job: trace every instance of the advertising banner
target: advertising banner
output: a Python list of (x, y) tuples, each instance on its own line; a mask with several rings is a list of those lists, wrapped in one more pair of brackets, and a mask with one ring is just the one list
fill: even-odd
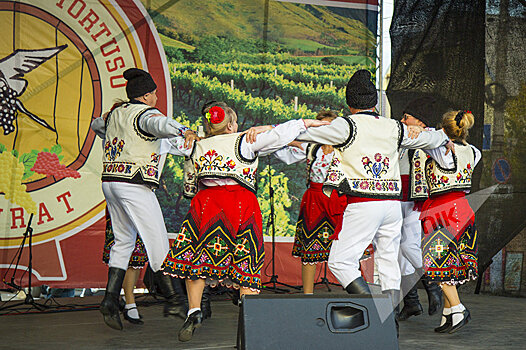
[[(133, 66), (149, 70), (158, 84), (159, 108), (166, 113), (171, 113), (172, 106), (170, 82), (168, 77), (164, 52), (153, 23), (139, 1), (78, 0), (0, 1), (0, 25), (3, 34), (0, 39), (0, 93), (2, 97), (0, 118), (0, 184), (0, 266), (3, 279), (9, 282), (14, 274), (14, 284), (26, 284), (28, 259), (29, 228), (32, 228), (32, 266), (34, 278), (41, 282), (73, 286), (98, 284), (105, 279), (105, 268), (101, 261), (102, 247), (104, 239), (104, 220), (105, 204), (100, 181), (102, 153), (101, 142), (90, 129), (91, 120), (110, 108), (115, 101), (126, 97), (123, 71)], [(21, 249), (22, 256), (16, 273), (13, 263)]]

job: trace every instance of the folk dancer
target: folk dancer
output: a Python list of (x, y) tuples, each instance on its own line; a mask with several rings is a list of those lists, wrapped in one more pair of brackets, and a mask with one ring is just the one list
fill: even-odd
[[(261, 268), (263, 264), (264, 253), (261, 212), (255, 195), (258, 154), (275, 151), (294, 140), (302, 131), (311, 126), (322, 125), (326, 123), (314, 120), (293, 120), (277, 126), (271, 130), (257, 135), (254, 143), (249, 143), (245, 134), (238, 133), (237, 115), (230, 107), (211, 106), (206, 119), (207, 138), (200, 140), (191, 151), (185, 153), (193, 162), (192, 174), (185, 174), (185, 179), (194, 184), (184, 188), (197, 190), (189, 211), (183, 222), (180, 232), (163, 264), (163, 272), (186, 279), (189, 304), (188, 316), (178, 334), (179, 341), (188, 341), (192, 338), (194, 330), (202, 325), (202, 316), (200, 306), (202, 292), (206, 284), (215, 285), (221, 283), (227, 286), (240, 289), (241, 296), (258, 293), (261, 287)], [(179, 138), (174, 141), (174, 146), (183, 141)]]
[[(133, 324), (143, 324), (142, 316), (139, 314), (135, 300), (134, 289), (138, 280), (141, 270), (146, 264), (148, 259), (144, 245), (141, 238), (137, 236), (134, 249), (131, 255), (122, 285), (124, 292), (124, 305), (119, 302), (119, 308), (123, 313), (123, 318)], [(111, 220), (107, 207), (106, 209), (106, 218), (105, 241), (103, 249), (103, 262), (109, 265), (109, 261), (111, 249), (115, 243)]]
[(323, 186), (324, 191), (328, 196), (334, 189), (347, 196), (347, 205), (343, 215), (342, 228), (338, 238), (333, 242), (329, 256), (328, 264), (331, 271), (349, 294), (371, 294), (368, 286), (361, 276), (359, 265), (360, 256), (372, 241), (376, 247), (376, 260), (380, 277), (382, 292), (390, 295), (394, 309), (399, 304), (400, 270), (398, 263), (402, 218), (400, 201), (401, 195), (401, 181), (398, 161), (400, 147), (413, 149), (424, 148), (433, 148), (448, 143), (447, 136), (441, 131), (423, 131), (419, 134), (414, 128), (407, 127), (398, 121), (381, 117), (374, 110), (377, 100), (377, 93), (369, 72), (365, 70), (359, 70), (349, 80), (346, 90), (346, 100), (351, 112), (350, 116), (337, 118), (330, 125), (308, 130), (299, 136), (297, 140), (333, 145), (335, 149), (335, 154), (325, 182)]
[[(332, 146), (315, 144), (301, 143), (294, 141), (298, 144), (292, 144), (277, 151), (273, 155), (287, 164), (292, 164), (306, 161), (307, 167), (307, 190), (304, 194), (301, 202), (300, 211), (296, 227), (292, 255), (301, 259), (302, 265), (303, 294), (313, 294), (316, 265), (321, 262), (327, 262), (335, 230), (341, 227), (342, 212), (346, 205), (346, 196), (339, 197), (335, 190), (330, 197), (325, 196), (322, 190), (322, 186), (333, 158), (334, 150)], [(331, 121), (337, 118), (337, 114), (328, 110), (321, 110), (315, 119)]]
[(172, 119), (165, 116), (155, 108), (157, 100), (156, 92), (157, 86), (149, 73), (136, 68), (131, 68), (124, 72), (124, 77), (127, 81), (126, 92), (129, 100), (114, 109), (108, 114), (92, 121), (92, 128), (101, 138), (105, 138), (102, 178), (102, 188), (112, 222), (115, 243), (110, 252), (108, 278), (105, 296), (101, 303), (100, 310), (107, 325), (115, 329), (122, 330), (122, 323), (119, 316), (119, 295), (130, 257), (135, 247), (137, 234), (143, 239), (150, 266), (160, 281), (162, 292), (167, 299), (164, 310), (164, 316), (184, 316), (184, 309), (177, 299), (177, 294), (170, 277), (161, 273), (160, 268), (169, 249), (169, 243), (162, 213), (156, 197), (152, 189), (158, 187), (162, 169), (159, 165), (161, 157), (161, 139), (185, 135), (190, 141), (197, 138), (195, 133)]
[(430, 197), (424, 204), (420, 217), (422, 221), (424, 236), (422, 243), (424, 267), (430, 282), (439, 283), (444, 295), (444, 306), (441, 323), (434, 331), (442, 333), (454, 333), (470, 321), (470, 313), (461, 302), (457, 290), (457, 285), (462, 284), (477, 277), (478, 268), (477, 255), (477, 232), (474, 221), (475, 215), (464, 195), (471, 190), (473, 170), (481, 158), (481, 152), (475, 147), (466, 142), (468, 131), (474, 124), (474, 115), (468, 111), (451, 111), (443, 115), (442, 122), (443, 130), (455, 144), (455, 154), (447, 154), (444, 147), (424, 151), (432, 157), (426, 161), (425, 170)]
[[(423, 310), (418, 297), (417, 282), (421, 279), (428, 296), (428, 314), (432, 315), (439, 311), (442, 306), (442, 293), (437, 284), (429, 282), (422, 268), (423, 264), (422, 260), (421, 239), (422, 234), (420, 218), (420, 211), (424, 202), (428, 197), (428, 193), (424, 170), (425, 163), (428, 156), (421, 150), (413, 150), (401, 149), (400, 168), (403, 198), (401, 204), (403, 220), (400, 243), (399, 261), (401, 272), (401, 289), (403, 297), (404, 305), (399, 314), (398, 319), (402, 321), (406, 320), (410, 317), (422, 314)], [(438, 121), (435, 115), (435, 99), (431, 97), (423, 97), (410, 101), (404, 109), (401, 122), (408, 126), (419, 126), (425, 128), (432, 125), (436, 125)]]

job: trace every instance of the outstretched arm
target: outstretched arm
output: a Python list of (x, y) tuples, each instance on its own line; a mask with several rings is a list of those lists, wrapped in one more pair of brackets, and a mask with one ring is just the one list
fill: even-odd
[(181, 137), (174, 137), (176, 138), (164, 139), (162, 140), (161, 149), (161, 154), (167, 153), (178, 156), (182, 156), (189, 157), (192, 152), (192, 148), (185, 147), (185, 138)]
[(258, 152), (262, 155), (274, 152), (290, 143), (302, 132), (303, 132), (309, 128), (328, 124), (329, 123), (317, 120), (306, 119), (304, 120), (300, 119), (298, 120), (293, 120), (280, 124), (268, 131), (257, 135), (256, 142), (251, 144), (243, 140), (241, 147), (242, 155), (248, 158), (252, 158), (255, 153)]
[(159, 138), (171, 138), (179, 136), (185, 136), (185, 133), (190, 129), (171, 118), (166, 117), (157, 110), (151, 110), (142, 115), (138, 121), (138, 125), (141, 130), (146, 133)]
[(302, 141), (306, 142), (323, 144), (330, 145), (337, 145), (345, 143), (349, 136), (351, 132), (351, 124), (341, 117), (334, 120), (328, 125), (308, 129), (308, 130), (300, 134), (297, 138), (298, 141)]
[(446, 145), (449, 141), (449, 139), (445, 133), (441, 130), (424, 130), (419, 133), (415, 138), (413, 132), (416, 128), (409, 128), (405, 125), (403, 125), (404, 135), (401, 143), (401, 147), (405, 148), (414, 149), (433, 149), (442, 146)]

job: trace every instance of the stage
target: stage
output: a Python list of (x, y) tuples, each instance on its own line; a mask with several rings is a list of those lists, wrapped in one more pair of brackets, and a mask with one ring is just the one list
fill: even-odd
[[(106, 327), (98, 310), (51, 313), (0, 316), (0, 349), (50, 349), (63, 348), (86, 349), (186, 349), (190, 350), (227, 349), (235, 349), (238, 310), (225, 295), (214, 296), (212, 304), (213, 314), (196, 333), (190, 342), (182, 343), (177, 340), (177, 332), (183, 321), (179, 319), (162, 317), (162, 305), (154, 303), (154, 299), (150, 297), (142, 297), (138, 299), (140, 311), (144, 318), (145, 324), (139, 327), (124, 321), (124, 331), (116, 331)], [(526, 299), (461, 293), (462, 302), (471, 310), (472, 321), (457, 334), (438, 334), (433, 332), (439, 321), (439, 314), (431, 317), (425, 314), (400, 323), (399, 349), (464, 349), (500, 349), (504, 350), (523, 349), (526, 341)], [(93, 305), (101, 301), (101, 295), (82, 298), (60, 298), (55, 300), (61, 304), (78, 304), (80, 309), (82, 305)], [(330, 294), (322, 286), (315, 292), (322, 295), (345, 294), (336, 286)], [(423, 308), (427, 310), (427, 300), (424, 290), (419, 290)], [(319, 347), (333, 350), (328, 339), (327, 343)]]

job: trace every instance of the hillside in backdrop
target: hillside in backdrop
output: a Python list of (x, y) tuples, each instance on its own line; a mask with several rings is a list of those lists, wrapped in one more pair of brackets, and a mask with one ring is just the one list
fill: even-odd
[[(268, 16), (268, 41), (274, 44), (273, 48), (291, 53), (324, 54), (330, 53), (364, 55), (374, 52), (376, 39), (365, 23), (368, 22), (364, 10), (364, 22), (357, 20), (356, 11), (352, 17), (348, 12), (327, 7), (284, 2), (270, 1)], [(208, 1), (182, 0), (142, 0), (162, 35), (163, 43), (176, 46), (180, 43), (180, 49), (189, 50), (199, 43), (200, 38), (211, 36), (234, 38), (242, 40), (262, 40), (265, 23), (264, 0), (212, 0)]]

